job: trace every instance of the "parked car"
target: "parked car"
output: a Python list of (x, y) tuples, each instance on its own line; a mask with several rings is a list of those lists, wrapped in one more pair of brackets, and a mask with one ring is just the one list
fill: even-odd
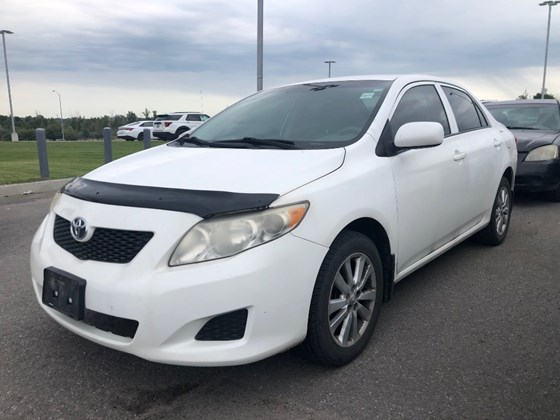
[(556, 100), (516, 100), (514, 101), (494, 101), (485, 105), (495, 118), (511, 130), (518, 141), (518, 164), (516, 182), (516, 188), (522, 191), (546, 192), (553, 201), (560, 201), (560, 158), (559, 154), (560, 140), (560, 103)]
[(96, 343), (162, 363), (208, 366), (250, 363), (300, 345), (309, 358), (333, 367), (348, 363), (362, 352), (373, 333), (383, 301), (391, 299), (394, 284), (472, 235), (490, 245), (500, 245), (508, 233), (517, 155), (514, 136), (462, 87), (444, 79), (425, 76), (365, 76), (316, 80), (258, 92), (221, 112), (192, 133), (164, 145), (119, 159), (70, 182), (54, 197), (50, 211), (36, 232), (31, 248), (31, 274), (34, 291), (44, 311), (62, 326)]
[(192, 130), (197, 127), (210, 118), (208, 115), (197, 112), (173, 112), (175, 113), (157, 115), (154, 124), (154, 135), (159, 138), (165, 140), (172, 140), (178, 137), (184, 133)]
[(117, 137), (125, 140), (130, 141), (136, 140), (143, 141), (144, 137), (144, 129), (148, 128), (150, 131), (151, 139), (154, 139), (152, 132), (153, 128), (153, 121), (136, 121), (119, 127), (117, 133)]

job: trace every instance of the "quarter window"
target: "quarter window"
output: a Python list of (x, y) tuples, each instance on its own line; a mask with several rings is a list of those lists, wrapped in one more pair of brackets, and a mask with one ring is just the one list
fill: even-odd
[(444, 86), (442, 88), (449, 102), (455, 116), (457, 123), (459, 132), (462, 132), (480, 128), (488, 125), (482, 115), (482, 112), (478, 110), (472, 99), (465, 93), (459, 90)]
[(433, 85), (423, 85), (411, 88), (402, 97), (395, 111), (391, 120), (391, 128), (394, 135), (402, 125), (411, 122), (420, 122), (424, 121), (441, 123), (445, 135), (451, 134), (447, 117), (438, 93)]
[(481, 124), (483, 127), (487, 127), (489, 125), (485, 116), (481, 109), (475, 104), (475, 107), (480, 120)]

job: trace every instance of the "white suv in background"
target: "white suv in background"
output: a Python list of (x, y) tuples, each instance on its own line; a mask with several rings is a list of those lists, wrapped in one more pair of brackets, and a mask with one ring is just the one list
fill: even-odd
[(165, 140), (172, 140), (176, 138), (180, 135), (197, 127), (210, 118), (208, 115), (197, 112), (172, 112), (174, 113), (157, 115), (153, 127), (153, 135), (158, 138)]

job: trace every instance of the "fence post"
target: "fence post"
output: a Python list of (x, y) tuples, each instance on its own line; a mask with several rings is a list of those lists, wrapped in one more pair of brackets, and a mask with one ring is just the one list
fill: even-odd
[(151, 146), (151, 132), (149, 128), (144, 128), (143, 133), (144, 150), (145, 149), (149, 149)]
[(104, 153), (105, 163), (108, 163), (112, 161), (112, 136), (111, 129), (112, 128), (108, 127), (103, 128), (104, 149)]
[(38, 154), (39, 163), (40, 171), (40, 175), (43, 180), (49, 178), (49, 172), (47, 152), (46, 143), (46, 138), (45, 129), (39, 127), (36, 131), (36, 138)]

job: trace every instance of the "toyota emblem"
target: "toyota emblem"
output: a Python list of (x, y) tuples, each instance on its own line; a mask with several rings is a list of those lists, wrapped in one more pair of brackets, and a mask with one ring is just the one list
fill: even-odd
[(88, 236), (88, 227), (87, 223), (85, 219), (81, 217), (76, 217), (71, 223), (70, 229), (71, 235), (75, 240), (80, 242), (84, 242), (90, 239)]

